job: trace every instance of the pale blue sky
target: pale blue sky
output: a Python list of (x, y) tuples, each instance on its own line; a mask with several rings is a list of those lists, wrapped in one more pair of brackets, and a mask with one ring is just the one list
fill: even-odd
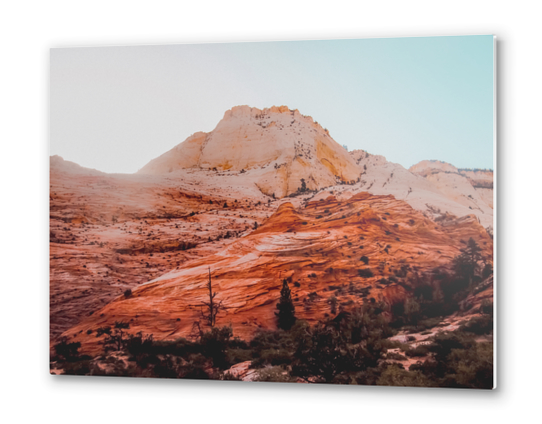
[(230, 107), (245, 104), (260, 108), (283, 104), (311, 116), (325, 127), (339, 144), (347, 144), (350, 150), (363, 149), (408, 167), (423, 159), (439, 159), (463, 167), (493, 168), (493, 36), (402, 38), (314, 41), (51, 49), (51, 152), (85, 166), (108, 172), (135, 172), (149, 161), (175, 146), (196, 131), (211, 131)]

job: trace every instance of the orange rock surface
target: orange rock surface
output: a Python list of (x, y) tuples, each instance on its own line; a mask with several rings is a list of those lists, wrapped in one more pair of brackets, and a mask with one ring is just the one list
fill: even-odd
[[(492, 240), (474, 216), (468, 216), (440, 225), (422, 215), (405, 202), (396, 200), (393, 196), (377, 196), (366, 193), (360, 193), (345, 201), (339, 201), (333, 196), (295, 206), (288, 202), (282, 204), (259, 228), (221, 248), (182, 263), (178, 268), (134, 288), (130, 297), (119, 295), (111, 302), (64, 333), (82, 343), (82, 351), (97, 352), (101, 348), (94, 333), (97, 328), (121, 321), (130, 323), (130, 331), (151, 334), (158, 340), (190, 336), (197, 321), (204, 327), (201, 312), (208, 297), (206, 285), (208, 269), (211, 269), (214, 290), (225, 308), (218, 316), (217, 325), (232, 324), (235, 336), (249, 339), (258, 329), (276, 329), (275, 310), (283, 277), (288, 279), (298, 317), (314, 323), (331, 315), (331, 297), (337, 298), (337, 310), (348, 310), (373, 298), (391, 303), (404, 299), (407, 290), (400, 285), (381, 280), (410, 265), (409, 273), (420, 273), (449, 263), (470, 236), (480, 244), (485, 255), (492, 255)], [(365, 269), (370, 269), (374, 276), (364, 276)], [(363, 255), (369, 259), (368, 265), (360, 260)], [(118, 254), (121, 259), (130, 255)]]
[[(162, 177), (145, 177), (134, 175), (109, 175), (66, 164), (59, 157), (51, 159), (50, 226), (50, 327), (52, 339), (109, 302), (122, 293), (196, 258), (208, 256), (251, 228), (255, 222), (261, 221), (269, 215), (268, 206), (261, 203), (263, 195), (247, 196), (240, 202), (241, 196), (230, 188), (221, 192), (209, 188), (201, 190), (189, 178), (179, 183)], [(229, 207), (223, 207), (226, 201)]]

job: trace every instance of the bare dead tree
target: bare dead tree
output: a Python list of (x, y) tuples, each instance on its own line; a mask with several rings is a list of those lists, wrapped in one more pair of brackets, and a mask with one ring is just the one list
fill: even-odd
[(209, 269), (208, 281), (207, 285), (209, 292), (209, 302), (203, 302), (203, 306), (204, 306), (207, 313), (202, 312), (202, 318), (207, 321), (210, 327), (214, 327), (216, 321), (216, 317), (219, 311), (223, 309), (222, 301), (215, 301), (216, 294), (218, 293), (214, 292), (213, 293), (210, 266)]

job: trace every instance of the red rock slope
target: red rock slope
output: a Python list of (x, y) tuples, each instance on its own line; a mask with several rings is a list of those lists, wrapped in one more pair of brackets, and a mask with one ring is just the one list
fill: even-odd
[[(93, 332), (98, 328), (119, 321), (130, 322), (131, 331), (154, 335), (155, 339), (172, 339), (191, 334), (195, 322), (201, 321), (201, 305), (206, 299), (207, 272), (210, 266), (217, 297), (227, 307), (217, 318), (217, 325), (232, 324), (235, 335), (248, 339), (260, 328), (275, 328), (274, 310), (279, 294), (282, 278), (289, 278), (297, 316), (313, 323), (324, 318), (331, 313), (330, 297), (336, 296), (339, 308), (347, 310), (372, 298), (393, 302), (398, 297), (404, 297), (404, 289), (399, 285), (379, 282), (384, 277), (388, 277), (407, 265), (411, 265), (411, 272), (422, 272), (450, 262), (470, 236), (482, 246), (486, 255), (491, 256), (492, 241), (474, 216), (467, 216), (442, 226), (425, 217), (403, 201), (398, 201), (392, 196), (377, 196), (361, 193), (341, 202), (332, 196), (295, 209), (291, 203), (285, 203), (259, 228), (215, 253), (185, 263), (181, 267), (136, 288), (130, 298), (120, 296), (64, 334), (82, 342), (83, 350), (97, 352), (100, 348)], [(370, 277), (360, 276), (359, 270), (370, 269), (374, 275)], [(367, 256), (369, 264), (360, 261), (361, 256)]]

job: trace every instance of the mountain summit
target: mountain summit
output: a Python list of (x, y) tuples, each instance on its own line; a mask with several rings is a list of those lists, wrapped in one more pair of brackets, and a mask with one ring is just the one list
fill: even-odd
[(300, 187), (300, 180), (305, 179), (307, 189), (315, 190), (345, 182), (353, 182), (359, 179), (360, 171), (353, 158), (330, 136), (329, 132), (308, 116), (303, 115), (297, 110), (291, 110), (285, 106), (260, 109), (247, 106), (237, 106), (227, 111), (214, 130), (208, 133), (200, 132), (194, 134), (172, 149), (145, 165), (138, 173), (158, 175), (167, 174), (183, 169), (200, 169), (218, 172), (222, 171), (248, 173), (247, 178), (252, 180), (264, 194), (283, 197), (296, 192)]

